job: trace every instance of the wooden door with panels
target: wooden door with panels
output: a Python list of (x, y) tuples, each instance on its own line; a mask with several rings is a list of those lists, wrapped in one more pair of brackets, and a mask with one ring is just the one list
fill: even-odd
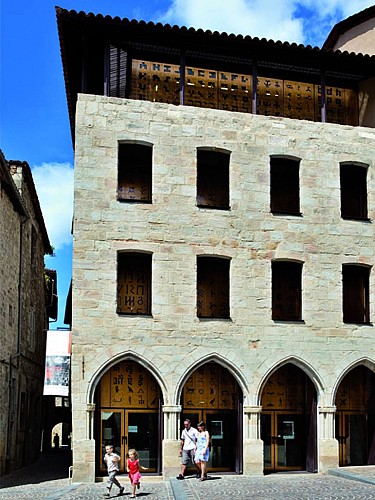
[(359, 366), (350, 371), (342, 381), (337, 391), (335, 403), (336, 407), (335, 426), (335, 436), (338, 441), (339, 447), (339, 466), (357, 466), (375, 464), (375, 374), (364, 366)]
[(263, 389), (261, 401), (262, 408), (261, 425), (261, 438), (264, 443), (264, 469), (265, 473), (293, 470), (307, 470), (315, 473), (317, 466), (316, 429), (316, 398), (315, 389), (310, 379), (301, 369), (290, 363), (282, 367), (270, 376)]
[(135, 448), (139, 454), (142, 465), (148, 468), (150, 472), (161, 472), (161, 442), (160, 421), (161, 391), (155, 379), (147, 370), (137, 363), (129, 361), (124, 361), (115, 365), (105, 373), (99, 384), (96, 396), (98, 409), (97, 414), (95, 433), (99, 438), (97, 442), (97, 468), (100, 473), (106, 473), (106, 468), (103, 460), (106, 444), (113, 444), (115, 451), (121, 455), (120, 472), (124, 473), (126, 469), (126, 454), (130, 448)]

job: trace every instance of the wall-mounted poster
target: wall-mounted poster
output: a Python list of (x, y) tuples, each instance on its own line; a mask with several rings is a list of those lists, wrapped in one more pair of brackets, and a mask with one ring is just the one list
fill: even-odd
[(45, 365), (44, 395), (63, 396), (69, 396), (70, 367), (71, 347), (71, 331), (56, 331), (47, 331), (47, 341)]

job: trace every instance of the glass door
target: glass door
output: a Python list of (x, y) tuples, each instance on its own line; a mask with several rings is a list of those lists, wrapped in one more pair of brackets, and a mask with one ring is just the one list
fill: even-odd
[(304, 414), (277, 412), (263, 412), (261, 420), (261, 438), (264, 443), (264, 467), (265, 471), (272, 472), (287, 470), (304, 470), (306, 467), (306, 440), (305, 433)]
[(336, 430), (336, 438), (339, 443), (339, 466), (347, 466), (366, 465), (368, 453), (367, 446), (367, 429), (366, 414), (362, 413), (341, 412), (341, 411), (336, 414), (335, 426)]
[(131, 448), (137, 449), (141, 465), (148, 468), (150, 472), (155, 472), (157, 469), (158, 457), (158, 412), (140, 411), (127, 411), (126, 414), (125, 440), (126, 446), (126, 453)]
[(237, 417), (236, 412), (230, 411), (220, 411), (216, 412), (212, 411), (205, 411), (205, 420), (211, 439), (210, 458), (208, 464), (209, 468), (219, 471), (231, 471), (235, 470), (235, 452), (236, 454), (235, 438), (237, 435)]
[(122, 459), (120, 463), (120, 472), (122, 473), (126, 471), (125, 448), (125, 442), (123, 438), (124, 432), (124, 412), (121, 410), (101, 410), (100, 431), (100, 448), (101, 452), (100, 463), (100, 470), (105, 473), (106, 467), (103, 461), (103, 458), (105, 454), (105, 449), (106, 445), (111, 444), (114, 446), (114, 451), (120, 455)]

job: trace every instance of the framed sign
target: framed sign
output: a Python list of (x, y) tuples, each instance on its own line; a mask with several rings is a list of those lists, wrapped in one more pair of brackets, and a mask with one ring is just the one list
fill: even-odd
[(223, 425), (222, 421), (212, 421), (211, 424), (211, 438), (214, 439), (223, 439)]

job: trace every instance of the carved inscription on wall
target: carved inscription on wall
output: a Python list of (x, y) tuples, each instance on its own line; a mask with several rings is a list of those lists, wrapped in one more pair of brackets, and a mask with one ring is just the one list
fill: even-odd
[(238, 396), (238, 386), (232, 375), (224, 368), (214, 364), (209, 364), (199, 368), (193, 373), (185, 383), (183, 394), (183, 407), (186, 409), (195, 409), (200, 408), (211, 409), (233, 409), (237, 408)]
[(121, 362), (112, 367), (102, 378), (100, 385), (100, 403), (102, 407), (117, 408), (137, 408), (154, 409), (158, 407), (161, 394), (157, 382), (147, 370), (140, 365), (134, 362)]

